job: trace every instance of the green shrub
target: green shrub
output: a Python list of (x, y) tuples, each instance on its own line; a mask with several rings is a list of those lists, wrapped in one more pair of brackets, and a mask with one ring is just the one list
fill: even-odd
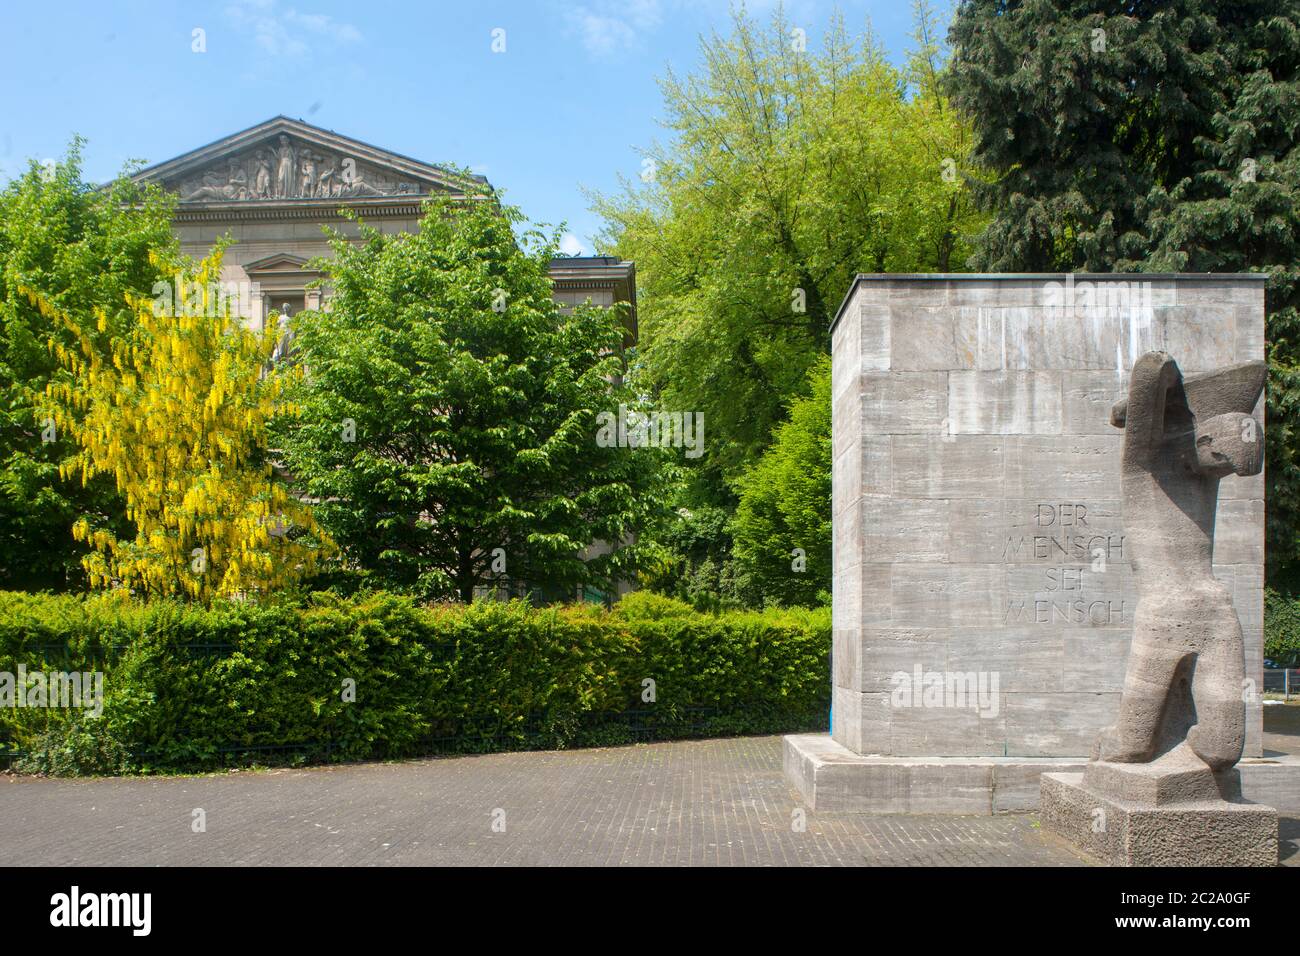
[(828, 610), (706, 614), (657, 595), (629, 595), (611, 612), (589, 605), (537, 609), (522, 602), (427, 606), (387, 593), (348, 597), (322, 593), (260, 605), (225, 602), (208, 609), (173, 603), (0, 592), (0, 671), (104, 671), (103, 714), (96, 719), (77, 709), (0, 707), (0, 751), (27, 753), (13, 763), (17, 769), (57, 774), (199, 770), (251, 764), (393, 758), (425, 754), (617, 744), (637, 740), (824, 728), (829, 695), (830, 616)]
[(623, 596), (615, 606), (614, 611), (618, 616), (628, 620), (657, 620), (666, 617), (688, 617), (696, 613), (691, 605), (677, 599), (649, 591), (635, 591)]
[(28, 753), (14, 763), (14, 768), (20, 772), (61, 776), (103, 775), (122, 773), (130, 768), (130, 757), (124, 745), (114, 736), (105, 720), (85, 719), (65, 724), (56, 724), (37, 734)]
[(1265, 588), (1264, 636), (1264, 657), (1289, 666), (1294, 662), (1300, 661), (1300, 597), (1280, 593), (1272, 588)]

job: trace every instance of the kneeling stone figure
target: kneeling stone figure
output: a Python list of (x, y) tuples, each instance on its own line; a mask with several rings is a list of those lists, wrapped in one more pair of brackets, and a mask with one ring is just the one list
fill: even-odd
[(1138, 595), (1131, 649), (1117, 721), (1100, 736), (1085, 774), (1043, 774), (1042, 807), (1045, 824), (1112, 864), (1276, 865), (1276, 811), (1242, 801), (1237, 763), (1244, 749), (1246, 688), (1242, 631), (1228, 589), (1213, 576), (1213, 541), (1219, 482), (1226, 477), (1257, 475), (1263, 468), (1263, 429), (1252, 415), (1267, 378), (1264, 362), (1247, 363), (1184, 379), (1173, 357), (1152, 351), (1134, 363), (1128, 396), (1113, 406), (1110, 423), (1125, 430), (1121, 471), (1125, 528)]

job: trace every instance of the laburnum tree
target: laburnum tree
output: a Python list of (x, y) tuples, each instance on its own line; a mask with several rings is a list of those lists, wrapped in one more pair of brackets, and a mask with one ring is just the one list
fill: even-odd
[(220, 596), (261, 596), (309, 576), (332, 551), (333, 543), (319, 529), (310, 508), (276, 478), (266, 445), (270, 420), (294, 413), (283, 394), (294, 371), (269, 367), (280, 335), (274, 322), (255, 332), (233, 310), (219, 283), (221, 250), (175, 277), (173, 288), (158, 287), (158, 297), (128, 296), (135, 322), (114, 328), (105, 309), (82, 315), (61, 310), (35, 289), (21, 289), (44, 318), (73, 335), (72, 345), (51, 336), (50, 347), (62, 368), (44, 388), (47, 420), (72, 440), (76, 450), (59, 465), (61, 475), (86, 482), (109, 475), (125, 501), (125, 518), (135, 535), (124, 535), (92, 516), (83, 516), (73, 527), (74, 535), (94, 548), (83, 560), (93, 586), (121, 588), (147, 596), (179, 596), (206, 602)]
[(914, 53), (901, 69), (865, 34), (853, 36), (838, 17), (823, 37), (812, 36), (779, 13), (764, 27), (737, 10), (729, 36), (711, 35), (702, 42), (702, 67), (689, 76), (669, 72), (661, 83), (666, 141), (646, 148), (641, 168), (620, 194), (595, 197), (595, 208), (609, 224), (603, 247), (638, 264), (641, 386), (668, 407), (701, 411), (716, 444), (697, 467), (704, 503), (731, 504), (728, 483), (756, 460), (793, 399), (805, 393), (808, 371), (829, 349), (829, 325), (856, 272), (961, 271), (970, 252), (969, 239), (983, 223), (964, 181), (970, 129), (939, 89), (944, 58), (932, 15), (920, 6)]
[(282, 441), (287, 467), (319, 505), (320, 520), (340, 544), (351, 566), (374, 583), (431, 597), (470, 601), (479, 587), (538, 593), (545, 599), (572, 598), (581, 586), (607, 593), (636, 572), (636, 534), (664, 504), (656, 490), (663, 449), (599, 441), (605, 411), (617, 416), (619, 405), (638, 406), (625, 387), (624, 329), (618, 311), (586, 305), (564, 310), (554, 300), (547, 270), (558, 239), (529, 229), (515, 236), (522, 214), (490, 197), (467, 200), (430, 199), (416, 232), (389, 235), (362, 224), (360, 244), (334, 235), (331, 258), (318, 261), (330, 293), (328, 309), (298, 314), (293, 321), (294, 349), (307, 374), (293, 391), (302, 416), (287, 422)]
[[(0, 587), (34, 589), (80, 588), (86, 580), (80, 562), (88, 547), (74, 539), (71, 529), (78, 516), (91, 515), (119, 532), (125, 531), (122, 500), (108, 475), (87, 481), (60, 479), (57, 465), (71, 450), (65, 435), (51, 437), (41, 424), (39, 401), (59, 363), (46, 344), (50, 334), (71, 345), (72, 333), (45, 318), (18, 287), (36, 290), (53, 306), (80, 316), (103, 310), (110, 330), (124, 333), (136, 320), (124, 297), (129, 293), (145, 294), (168, 273), (178, 245), (171, 231), (172, 198), (156, 187), (135, 185), (124, 175), (102, 188), (83, 180), (80, 140), (75, 139), (64, 161), (44, 166), (34, 163), (0, 189)], [(97, 346), (106, 348), (106, 333), (96, 335)]]
[(1300, 559), (1300, 204), (1300, 0), (1164, 0), (1118, 4), (1096, 0), (963, 0), (952, 27), (951, 97), (974, 123), (974, 160), (988, 175), (971, 186), (994, 216), (979, 242), (971, 265), (986, 271), (1262, 272), (1267, 274), (1268, 554), (1271, 579)]

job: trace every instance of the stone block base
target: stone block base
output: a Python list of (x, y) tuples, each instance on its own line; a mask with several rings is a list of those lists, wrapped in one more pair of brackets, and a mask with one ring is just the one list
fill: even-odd
[(1039, 777), (1046, 771), (1083, 771), (1087, 758), (937, 757), (891, 757), (858, 755), (834, 741), (828, 734), (790, 735), (784, 738), (784, 765), (786, 777), (801, 794), (807, 806), (812, 810), (887, 813), (985, 815), (1033, 810), (1039, 803)]
[[(884, 813), (988, 815), (1005, 812), (1030, 812), (1040, 806), (1040, 777), (1046, 773), (1083, 773), (1089, 761), (1086, 757), (891, 757), (857, 754), (834, 741), (829, 734), (786, 735), (783, 758), (786, 778), (800, 794), (807, 808), (815, 810)], [(1238, 764), (1245, 799), (1267, 804), (1292, 815), (1300, 815), (1300, 757), (1291, 756), (1266, 759), (1247, 759)]]
[(1196, 799), (1162, 805), (1145, 805), (1146, 800), (1129, 800), (1101, 794), (1085, 785), (1084, 773), (1044, 773), (1041, 779), (1042, 792), (1040, 814), (1043, 826), (1097, 861), (1114, 866), (1276, 866), (1278, 861), (1277, 812), (1271, 807), (1212, 799)]

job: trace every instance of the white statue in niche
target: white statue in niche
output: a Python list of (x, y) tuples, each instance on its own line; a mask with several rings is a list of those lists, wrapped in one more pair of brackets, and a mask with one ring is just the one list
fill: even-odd
[(277, 323), (279, 337), (271, 357), (271, 363), (277, 363), (287, 358), (292, 347), (292, 332), (290, 322), (290, 303), (283, 303), (280, 309)]

